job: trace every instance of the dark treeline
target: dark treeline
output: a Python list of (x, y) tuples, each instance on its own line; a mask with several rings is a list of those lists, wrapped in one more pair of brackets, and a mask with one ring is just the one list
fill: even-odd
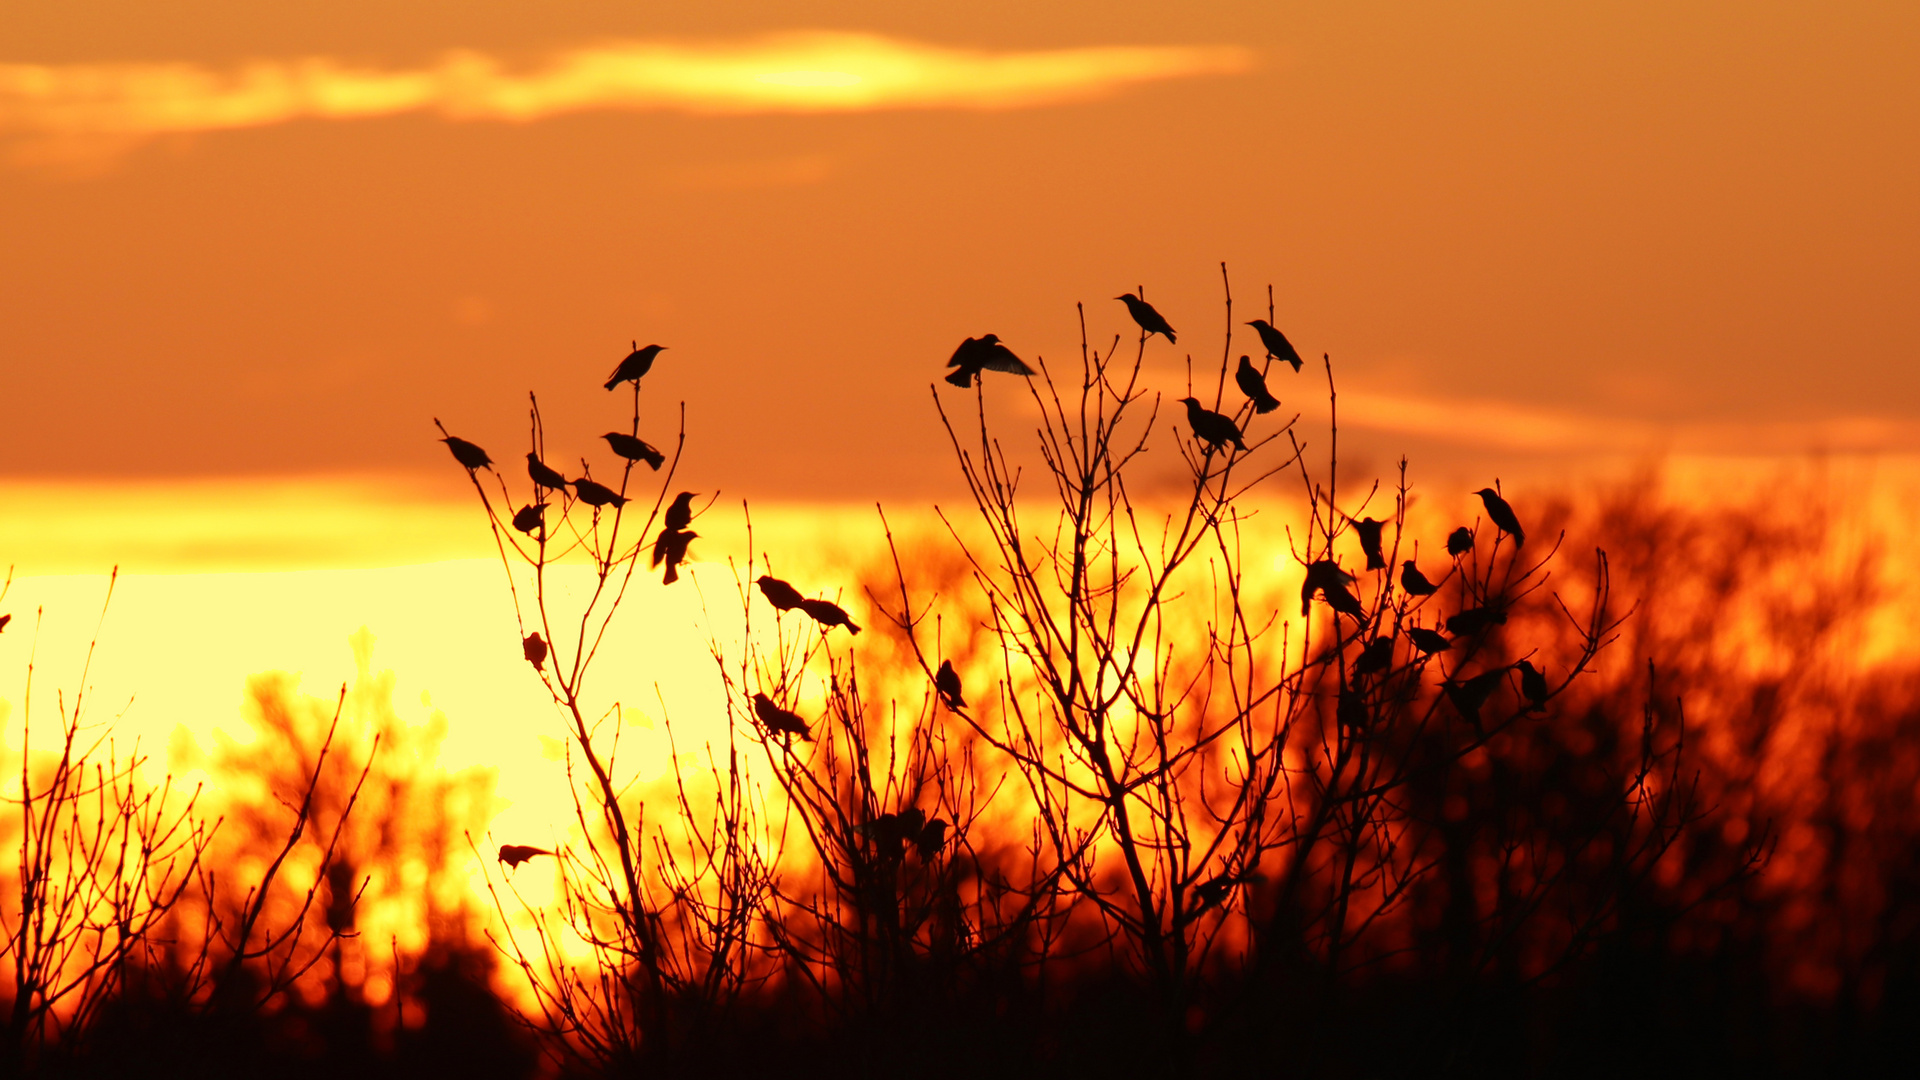
[[(972, 516), (938, 537), (887, 536), (886, 557), (837, 589), (782, 579), (766, 551), (730, 552), (745, 640), (712, 642), (730, 717), (725, 741), (682, 744), (673, 780), (641, 791), (618, 742), (619, 712), (589, 705), (595, 672), (636, 662), (598, 646), (614, 617), (645, 618), (642, 575), (681, 589), (715, 495), (674, 490), (686, 439), (643, 430), (642, 384), (661, 348), (635, 349), (606, 385), (631, 395), (630, 430), (603, 435), (619, 458), (597, 479), (548, 458), (536, 402), (524, 481), (475, 444), (441, 432), (482, 502), (519, 615), (520, 655), (552, 696), (576, 808), (563, 845), (481, 837), (493, 810), (488, 779), (431, 767), (436, 731), (399, 724), (372, 675), (323, 704), (265, 677), (252, 687), (258, 744), (210, 752), (220, 803), (154, 789), (66, 703), (52, 749), (31, 749), (3, 825), (22, 857), (6, 871), (7, 1068), (53, 1075), (863, 1076), (1522, 1076), (1857, 1072), (1911, 1057), (1920, 1025), (1920, 669), (1867, 669), (1855, 656), (1885, 586), (1873, 551), (1833, 561), (1832, 517), (1814, 496), (1744, 509), (1689, 510), (1646, 479), (1583, 502), (1487, 487), (1473, 519), (1415, 528), (1405, 462), (1393, 483), (1342, 478), (1331, 427), (1310, 441), (1293, 402), (1329, 392), (1268, 317), (1257, 322), (1264, 362), (1231, 348), (1179, 393), (1140, 385), (1143, 357), (1175, 331), (1142, 297), (1127, 298), (1135, 339), (1083, 350), (1064, 371), (989, 334), (963, 343), (935, 403), (972, 496)], [(1031, 458), (997, 437), (984, 400), (1026, 392), (1041, 418)], [(548, 581), (561, 561), (590, 565), (598, 589), (569, 606)], [(491, 911), (476, 909), (464, 876), (480, 857)], [(1261, 521), (1262, 508), (1298, 499), (1292, 529)], [(552, 903), (528, 899), (529, 874), (554, 881)]]

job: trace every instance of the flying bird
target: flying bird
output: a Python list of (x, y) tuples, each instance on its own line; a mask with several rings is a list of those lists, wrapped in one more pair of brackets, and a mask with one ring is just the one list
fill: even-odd
[(1481, 718), (1480, 711), (1495, 689), (1503, 682), (1508, 668), (1500, 667), (1482, 673), (1462, 682), (1450, 681), (1443, 683), (1443, 690), (1463, 716), (1477, 726)]
[(664, 527), (668, 530), (682, 530), (688, 527), (692, 519), (691, 502), (696, 493), (688, 491), (681, 491), (667, 509), (664, 520)]
[(447, 434), (440, 441), (446, 444), (458, 463), (470, 471), (482, 468), (491, 468), (492, 460), (485, 450), (476, 444)]
[(528, 474), (537, 486), (548, 489), (564, 489), (571, 483), (561, 474), (543, 463), (533, 451), (526, 454)]
[(666, 566), (662, 584), (669, 585), (679, 580), (678, 567), (686, 560), (689, 543), (699, 535), (691, 531), (664, 529), (656, 539), (652, 552), (651, 566), (657, 568), (664, 562)]
[(786, 582), (768, 575), (762, 575), (755, 581), (765, 597), (777, 610), (786, 611), (798, 607), (804, 602), (804, 597), (792, 586)]
[(1439, 587), (1425, 577), (1413, 560), (1405, 560), (1402, 565), (1401, 584), (1403, 588), (1410, 596), (1428, 596), (1436, 593)]
[(549, 646), (537, 630), (523, 639), (523, 654), (526, 660), (538, 670), (542, 670), (549, 653)]
[(530, 535), (544, 524), (543, 517), (546, 504), (542, 503), (526, 504), (517, 511), (512, 519), (512, 524), (517, 530)]
[(1449, 555), (1457, 557), (1473, 550), (1474, 544), (1474, 535), (1468, 527), (1462, 526), (1452, 532), (1447, 539), (1446, 546)]
[(665, 346), (653, 344), (641, 349), (634, 340), (634, 349), (618, 365), (605, 385), (605, 389), (611, 392), (622, 381), (633, 381), (637, 387), (640, 379), (649, 372), (659, 352), (665, 349)]
[(1269, 413), (1280, 407), (1280, 400), (1267, 390), (1267, 377), (1254, 367), (1252, 357), (1241, 356), (1239, 369), (1233, 373), (1233, 381), (1240, 384), (1240, 392), (1247, 395), (1247, 400), (1253, 402), (1253, 411), (1259, 413)]
[(1366, 569), (1371, 570), (1385, 569), (1388, 565), (1382, 550), (1382, 538), (1384, 525), (1388, 522), (1369, 518), (1360, 519), (1348, 519), (1353, 527), (1367, 559)]
[(1352, 670), (1355, 675), (1367, 675), (1391, 668), (1393, 653), (1394, 638), (1389, 637), (1379, 637), (1368, 643), (1355, 660)]
[(804, 741), (812, 741), (808, 726), (803, 719), (795, 713), (779, 707), (763, 693), (756, 692), (753, 697), (755, 715), (763, 726), (771, 733), (798, 735)]
[(646, 442), (631, 435), (617, 432), (608, 432), (602, 436), (609, 444), (614, 453), (627, 460), (644, 462), (654, 471), (658, 471), (664, 462), (665, 458), (663, 453)]
[(1256, 330), (1269, 356), (1289, 362), (1297, 373), (1303, 366), (1303, 360), (1284, 334), (1265, 320), (1257, 319), (1245, 323)]
[(954, 369), (944, 377), (950, 384), (963, 388), (971, 387), (981, 371), (990, 370), (1026, 376), (1034, 374), (1034, 370), (1016, 356), (995, 334), (989, 333), (979, 338), (968, 337), (956, 348), (947, 366)]
[(803, 599), (800, 603), (800, 608), (820, 625), (823, 632), (835, 626), (846, 626), (852, 634), (858, 634), (862, 628), (852, 622), (845, 611), (837, 605), (829, 601), (816, 599)]
[(935, 687), (949, 709), (956, 710), (966, 709), (967, 704), (963, 696), (961, 680), (949, 660), (943, 660), (935, 678)]
[(1221, 414), (1204, 409), (1194, 397), (1180, 399), (1185, 404), (1190, 427), (1196, 437), (1215, 449), (1229, 443), (1244, 451), (1246, 447), (1239, 429), (1232, 419)]
[(1310, 601), (1316, 592), (1320, 592), (1331, 606), (1356, 618), (1363, 617), (1360, 603), (1345, 586), (1357, 580), (1330, 560), (1319, 560), (1307, 566), (1307, 573), (1301, 589), (1301, 613), (1304, 617), (1310, 609)]
[(1520, 674), (1520, 686), (1522, 695), (1529, 704), (1529, 711), (1543, 711), (1549, 692), (1547, 683), (1544, 673), (1526, 660), (1522, 659), (1513, 666)]
[(1492, 488), (1483, 488), (1474, 493), (1480, 496), (1489, 517), (1500, 530), (1514, 537), (1516, 546), (1524, 545), (1525, 534), (1511, 506)]
[(611, 489), (589, 479), (583, 478), (572, 483), (580, 500), (595, 508), (610, 505), (622, 508), (629, 500)]
[(1164, 335), (1170, 343), (1176, 342), (1175, 332), (1160, 313), (1142, 298), (1129, 294), (1123, 294), (1114, 298), (1126, 304), (1133, 319), (1148, 336), (1157, 333)]
[(1411, 627), (1406, 630), (1411, 643), (1424, 654), (1431, 655), (1450, 650), (1452, 642), (1435, 630), (1422, 627)]
[(514, 869), (536, 856), (555, 854), (550, 850), (524, 845), (503, 845), (499, 848), (498, 857), (499, 861), (507, 865), (509, 869)]

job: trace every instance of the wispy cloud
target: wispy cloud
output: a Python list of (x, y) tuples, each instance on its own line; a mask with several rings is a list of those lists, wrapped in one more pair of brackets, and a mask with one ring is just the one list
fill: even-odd
[(267, 126), (307, 118), (345, 120), (427, 112), (458, 120), (530, 121), (583, 110), (679, 111), (701, 113), (819, 113), (895, 109), (1014, 109), (1096, 98), (1137, 83), (1245, 71), (1254, 63), (1250, 51), (1230, 46), (1107, 46), (1031, 51), (993, 51), (953, 48), (865, 34), (812, 32), (779, 35), (732, 43), (621, 42), (560, 52), (531, 67), (515, 68), (496, 56), (470, 51), (449, 52), (435, 65), (411, 70), (375, 70), (321, 58), (257, 61), (224, 71), (186, 63), (36, 65), (0, 63), (0, 132), (56, 137), (134, 137)]

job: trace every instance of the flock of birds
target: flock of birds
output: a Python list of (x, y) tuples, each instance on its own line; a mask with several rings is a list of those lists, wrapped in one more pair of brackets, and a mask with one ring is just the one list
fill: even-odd
[[(525, 460), (536, 498), (512, 515), (513, 528), (543, 541), (548, 492), (568, 493), (593, 509), (624, 507), (629, 498), (585, 476), (570, 480), (529, 451)], [(908, 806), (854, 828), (885, 857), (897, 858), (909, 847), (931, 859), (946, 842), (947, 823)], [(1544, 673), (1524, 659), (1463, 680), (1446, 679), (1442, 689), (1463, 715), (1478, 725), (1481, 708), (1509, 673), (1518, 673), (1521, 693), (1531, 711), (1543, 707), (1549, 693)], [(945, 381), (961, 389), (977, 386), (986, 370), (1029, 377), (1036, 372), (994, 334), (964, 340), (948, 360)], [(691, 542), (694, 492), (681, 491), (668, 507), (651, 551), (651, 566), (664, 569), (663, 584), (674, 584)], [(1309, 564), (1300, 595), (1304, 617), (1316, 595), (1337, 612), (1365, 623), (1367, 611), (1350, 587), (1358, 580), (1331, 558)], [(1449, 651), (1455, 642), (1507, 621), (1501, 607), (1465, 608), (1445, 620), (1446, 633), (1419, 625), (1406, 628), (1408, 642), (1423, 658)], [(1392, 669), (1395, 637), (1381, 635), (1364, 647), (1352, 666), (1352, 685), (1342, 684), (1337, 712), (1342, 727), (1364, 727), (1363, 679)], [(786, 581), (764, 574), (755, 581), (764, 598), (779, 612), (798, 610), (813, 619), (823, 633), (840, 626), (857, 635), (861, 629), (835, 602), (807, 597)], [(1212, 451), (1247, 449), (1243, 433), (1233, 417), (1207, 409), (1190, 395), (1181, 399), (1193, 436)], [(751, 698), (755, 717), (768, 734), (813, 741), (807, 720), (758, 691)], [(1259, 416), (1276, 411), (1281, 404), (1248, 354), (1240, 356), (1234, 382)], [(629, 381), (636, 389), (666, 346), (635, 343), (604, 384), (609, 391)], [(633, 434), (609, 432), (601, 436), (617, 456), (659, 471), (665, 454)], [(1495, 488), (1482, 488), (1477, 494), (1494, 526), (1520, 546), (1526, 534), (1512, 508)], [(1347, 516), (1371, 571), (1388, 568), (1382, 546), (1385, 521)], [(1302, 371), (1304, 360), (1284, 334), (1265, 319), (1245, 323), (1256, 331), (1270, 362), (1278, 360)], [(1118, 295), (1146, 338), (1158, 334), (1176, 343), (1176, 329), (1140, 295)], [(494, 465), (484, 448), (446, 432), (436, 418), (451, 454), (471, 473)], [(934, 679), (935, 691), (948, 709), (967, 708), (960, 679), (950, 661), (943, 660)], [(1400, 587), (1411, 597), (1424, 598), (1440, 591), (1412, 560), (1403, 561), (1399, 578)], [(498, 859), (510, 869), (552, 850), (522, 845), (501, 845)], [(522, 640), (525, 659), (542, 672), (550, 649), (537, 631)], [(1475, 544), (1473, 530), (1462, 526), (1449, 535), (1446, 546), (1451, 558), (1468, 554)]]

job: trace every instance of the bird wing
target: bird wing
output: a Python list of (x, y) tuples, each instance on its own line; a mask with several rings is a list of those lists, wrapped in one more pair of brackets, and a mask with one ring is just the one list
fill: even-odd
[(978, 338), (968, 337), (956, 348), (947, 364), (948, 367), (961, 367), (966, 365), (970, 362), (972, 354), (976, 351), (979, 344)]
[(1003, 344), (996, 344), (983, 350), (977, 361), (981, 368), (1007, 373), (1023, 375), (1032, 375), (1035, 371)]

